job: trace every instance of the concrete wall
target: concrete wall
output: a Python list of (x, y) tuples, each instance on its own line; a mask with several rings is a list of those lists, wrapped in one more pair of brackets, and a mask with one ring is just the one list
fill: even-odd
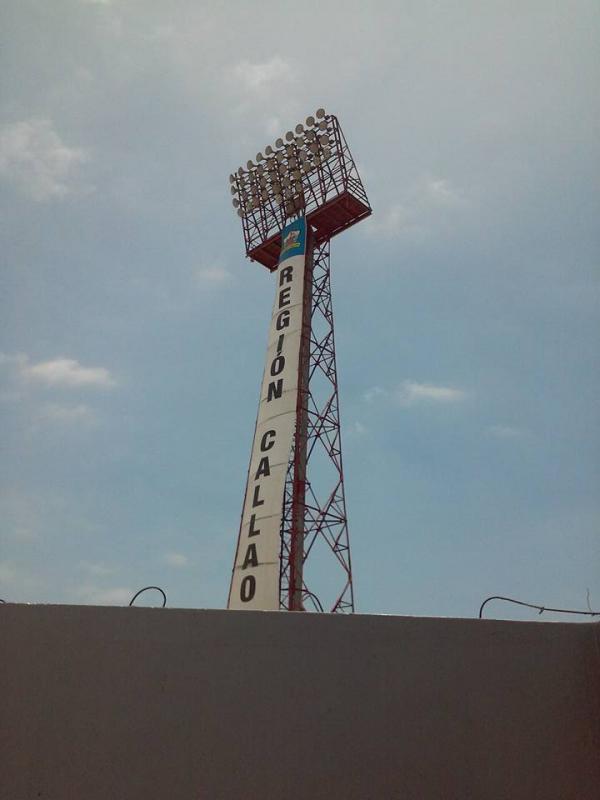
[(600, 626), (596, 624), (523, 623), (469, 620), (154, 609), (0, 605), (1, 761), (0, 797), (4, 800), (229, 800), (240, 798), (317, 800), (321, 798), (429, 800), (598, 800), (600, 796)]

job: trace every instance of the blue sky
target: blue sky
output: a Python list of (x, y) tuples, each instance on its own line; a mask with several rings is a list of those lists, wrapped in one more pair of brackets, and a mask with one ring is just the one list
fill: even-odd
[[(155, 582), (166, 589), (171, 607), (225, 607), (258, 397), (273, 289), (267, 270), (244, 259), (241, 229), (230, 203), (228, 173), (321, 105), (339, 117), (374, 208), (373, 217), (332, 242), (332, 268), (347, 497), (357, 606), (361, 612), (475, 617), (482, 598), (495, 593), (566, 607), (600, 606), (599, 393), (599, 8), (596, 2), (305, 2), (226, 3), (143, 0), (21, 0), (2, 4), (0, 121), (1, 283), (0, 393), (3, 445), (0, 454), (0, 597), (17, 602), (126, 603), (138, 588)], [(488, 614), (529, 620), (537, 614), (493, 605)]]

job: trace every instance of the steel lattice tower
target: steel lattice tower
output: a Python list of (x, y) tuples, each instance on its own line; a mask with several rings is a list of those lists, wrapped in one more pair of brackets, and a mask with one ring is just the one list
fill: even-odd
[[(297, 503), (303, 511), (303, 568), (300, 576), (294, 575), (294, 489), (296, 437), (288, 466), (281, 530), (282, 552), (280, 574), (280, 603), (282, 608), (293, 609), (299, 595), (303, 608), (307, 601), (318, 610), (324, 610), (320, 598), (324, 600), (327, 589), (331, 595), (326, 607), (335, 612), (354, 611), (354, 605), (350, 551), (345, 499), (332, 300), (331, 293), (329, 241), (315, 247), (313, 254), (309, 370), (307, 387), (302, 394), (302, 409), (307, 417), (305, 442), (306, 450), (306, 479), (297, 481)], [(329, 585), (324, 587), (311, 586), (308, 570), (312, 564), (310, 557), (313, 550), (320, 550), (320, 559), (327, 559)], [(313, 464), (320, 473), (312, 482), (311, 468)]]
[[(337, 118), (321, 110), (286, 136), (287, 145), (282, 138), (250, 162), (230, 177), (234, 205), (242, 221), (247, 256), (276, 272), (284, 228), (291, 220), (306, 219), (306, 251), (294, 423), (284, 484), (279, 529), (279, 563), (278, 588), (279, 608), (286, 610), (307, 610), (307, 606), (319, 611), (354, 612), (354, 596), (344, 486), (337, 373), (330, 273), (330, 238), (371, 214), (370, 205)], [(250, 501), (247, 487), (245, 505)], [(234, 570), (239, 558), (240, 540)]]

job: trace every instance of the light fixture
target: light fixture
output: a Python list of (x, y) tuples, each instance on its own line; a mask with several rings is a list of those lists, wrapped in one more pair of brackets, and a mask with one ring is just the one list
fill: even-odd
[[(333, 145), (329, 132), (335, 131), (335, 118), (327, 116), (324, 108), (319, 108), (314, 115), (307, 116), (304, 123), (300, 122), (282, 136), (277, 138), (274, 145), (268, 144), (263, 150), (256, 153), (255, 160), (247, 160), (245, 168), (241, 167), (229, 177), (233, 205), (242, 217), (272, 203), (282, 205), (286, 215), (308, 206), (311, 196), (314, 202), (315, 192), (331, 191), (322, 187), (331, 185), (323, 183), (319, 184), (315, 181), (315, 170), (320, 172), (333, 153)], [(335, 181), (335, 165), (330, 162), (327, 176)], [(270, 213), (275, 213), (272, 206)]]

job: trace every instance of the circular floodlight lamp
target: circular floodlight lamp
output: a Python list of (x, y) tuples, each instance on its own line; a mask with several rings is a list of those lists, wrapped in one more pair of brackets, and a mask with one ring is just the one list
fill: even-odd
[(244, 170), (241, 166), (238, 170), (238, 175), (241, 176), (244, 174)]
[(265, 188), (261, 193), (261, 197), (263, 201), (269, 200), (268, 199), (269, 196), (268, 193)]
[(265, 154), (267, 155), (271, 155), (273, 152), (273, 148), (270, 146), (272, 145), (267, 145), (265, 149)]
[(307, 131), (306, 136), (307, 140), (311, 141), (315, 139), (316, 138), (316, 134), (314, 130), (309, 130), (311, 131)]
[(283, 201), (283, 197), (280, 193), (276, 193), (278, 194), (275, 194), (275, 201), (280, 205), (281, 205)]
[(328, 147), (324, 147), (323, 150), (323, 155), (325, 159), (328, 159), (331, 155), (332, 152), (330, 148)]
[(279, 148), (283, 147), (284, 143), (282, 138), (278, 138), (275, 143), (276, 147)]
[(286, 213), (290, 214), (293, 213), (294, 209), (294, 205), (291, 201), (287, 201), (285, 204), (285, 209)]
[(319, 142), (323, 147), (329, 145), (329, 137), (325, 134), (319, 137)]
[(247, 169), (250, 170), (254, 167), (254, 163), (250, 160), (248, 160), (247, 163)]
[(316, 142), (311, 142), (309, 146), (309, 149), (311, 153), (316, 154), (318, 151), (318, 146)]
[(292, 173), (292, 177), (295, 181), (299, 181), (301, 177), (301, 174), (299, 170), (294, 170)]
[(293, 158), (290, 158), (288, 162), (288, 166), (292, 169), (293, 169), (297, 166), (297, 162), (298, 163), (296, 158), (292, 157)]
[(305, 124), (306, 122), (306, 126), (311, 127), (315, 125), (315, 118), (312, 116), (308, 116), (306, 119)]
[(297, 136), (295, 139), (295, 143), (298, 148), (301, 148), (304, 144), (304, 140), (303, 136)]
[(327, 129), (327, 125), (326, 121), (321, 121), (318, 126), (319, 129), (323, 131)]
[(323, 119), (325, 116), (325, 111), (323, 108), (319, 108), (316, 112), (316, 117), (319, 119)]
[(256, 155), (256, 162), (258, 163), (263, 160), (263, 156), (261, 152), (258, 152)]
[(235, 198), (232, 200), (232, 204), (235, 208), (239, 208), (240, 204), (240, 201), (236, 198)]
[(282, 151), (278, 151), (276, 154), (276, 160), (280, 165), (284, 158), (284, 154)]
[(230, 174), (229, 179), (230, 184), (236, 183), (235, 182), (235, 176), (234, 174)]
[(285, 139), (289, 142), (293, 141), (294, 137), (294, 135), (292, 131), (288, 131), (285, 135)]
[(232, 195), (235, 195), (237, 192), (237, 190), (235, 186), (233, 184), (230, 189)]
[(296, 134), (300, 134), (302, 133), (304, 129), (303, 125), (299, 123), (300, 124), (296, 125), (295, 130)]
[(243, 213), (241, 209), (239, 207), (237, 210), (237, 215), (241, 218), (243, 217)]

